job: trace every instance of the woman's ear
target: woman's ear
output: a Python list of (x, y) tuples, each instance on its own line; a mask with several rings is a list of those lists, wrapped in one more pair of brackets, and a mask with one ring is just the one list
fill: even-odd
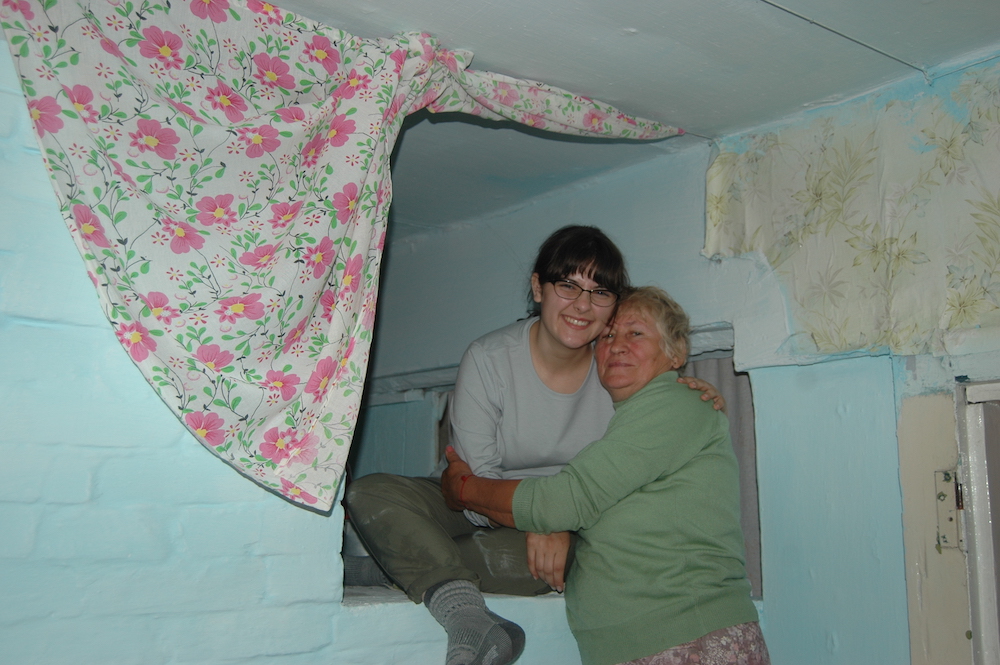
[(540, 303), (542, 299), (542, 288), (539, 277), (538, 273), (532, 273), (531, 278), (531, 286), (533, 298), (534, 302)]
[(683, 347), (682, 351), (675, 348), (668, 347), (665, 352), (668, 358), (671, 371), (672, 370), (676, 370), (682, 367), (686, 364), (687, 353), (687, 349), (686, 345), (678, 345)]
[(674, 365), (673, 369), (680, 369), (687, 363), (688, 349), (687, 344), (678, 344), (681, 348), (673, 354), (672, 358)]

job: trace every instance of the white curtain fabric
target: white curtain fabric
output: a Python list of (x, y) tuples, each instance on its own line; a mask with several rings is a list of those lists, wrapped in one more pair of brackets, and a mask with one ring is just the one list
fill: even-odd
[(205, 447), (256, 483), (301, 505), (325, 512), (333, 503), (351, 444), (368, 362), (387, 212), (391, 201), (389, 156), (405, 115), (426, 107), (435, 112), (459, 111), (566, 133), (644, 139), (671, 137), (679, 130), (627, 116), (608, 106), (540, 84), (467, 69), (470, 53), (443, 49), (427, 34), (408, 34), (389, 39), (362, 39), (257, 0), (190, 0), (171, 3), (106, 0), (2, 0), (0, 18), (62, 211), (117, 337), (157, 393)]
[(688, 361), (683, 374), (702, 379), (714, 385), (727, 401), (726, 413), (729, 419), (731, 438), (740, 469), (741, 522), (746, 548), (747, 570), (755, 597), (760, 597), (762, 593), (760, 550), (760, 536), (754, 415), (751, 386), (748, 375), (735, 371), (732, 357)]
[(1000, 65), (993, 64), (937, 79), (932, 87), (912, 82), (763, 131), (725, 138), (707, 175), (707, 257), (755, 255), (767, 262), (783, 286), (794, 331), (782, 348), (791, 357), (869, 351), (902, 354), (949, 354), (1000, 350)]

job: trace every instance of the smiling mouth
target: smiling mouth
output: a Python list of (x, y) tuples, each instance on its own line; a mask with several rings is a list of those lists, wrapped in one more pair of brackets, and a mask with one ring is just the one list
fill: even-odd
[(573, 317), (563, 316), (564, 320), (565, 320), (572, 325), (580, 327), (588, 327), (591, 322), (589, 321), (572, 318)]

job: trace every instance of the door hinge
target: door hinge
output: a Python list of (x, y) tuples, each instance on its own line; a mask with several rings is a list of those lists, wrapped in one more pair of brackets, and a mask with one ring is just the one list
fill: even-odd
[(958, 481), (956, 469), (935, 471), (935, 483), (937, 511), (937, 543), (936, 547), (939, 552), (944, 548), (958, 548), (962, 546), (961, 525), (959, 511), (964, 509), (963, 486)]

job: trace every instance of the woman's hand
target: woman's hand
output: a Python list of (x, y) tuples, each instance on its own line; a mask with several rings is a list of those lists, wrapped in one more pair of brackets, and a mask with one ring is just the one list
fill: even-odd
[(687, 385), (692, 389), (702, 391), (701, 399), (705, 401), (713, 400), (713, 409), (725, 412), (726, 403), (725, 400), (714, 386), (706, 381), (693, 377), (680, 377), (677, 381)]
[(451, 509), (457, 511), (465, 510), (465, 506), (461, 499), (462, 486), (467, 478), (473, 475), (471, 468), (458, 456), (453, 447), (447, 446), (445, 454), (449, 464), (442, 474), (441, 483), (442, 492), (447, 506)]
[(570, 532), (557, 532), (547, 535), (526, 532), (527, 560), (530, 572), (535, 579), (540, 578), (556, 591), (563, 592), (565, 588), (564, 576), (567, 557), (571, 542)]

